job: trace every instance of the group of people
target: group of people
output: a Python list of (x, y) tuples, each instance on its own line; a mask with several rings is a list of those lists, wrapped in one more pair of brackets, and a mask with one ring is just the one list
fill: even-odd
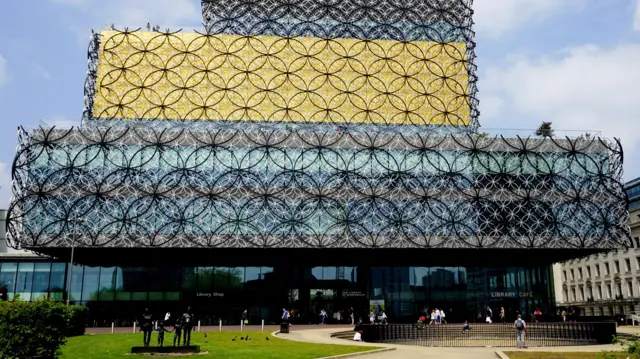
[[(324, 325), (328, 323), (332, 319), (334, 323), (355, 324), (355, 313), (352, 307), (347, 310), (341, 310), (330, 313), (323, 308), (317, 312), (318, 320), (318, 324)], [(283, 307), (282, 312), (281, 319), (290, 323), (292, 326), (300, 315), (295, 309), (288, 310)]]
[(567, 309), (561, 311), (559, 308), (556, 314), (560, 316), (562, 322), (576, 322), (577, 316), (578, 318), (578, 313), (574, 307), (570, 307)]
[(434, 308), (429, 312), (429, 309), (426, 307), (424, 307), (418, 322), (419, 326), (436, 324), (434, 325), (446, 324), (446, 315), (444, 309)]
[(157, 346), (163, 346), (164, 342), (164, 332), (174, 332), (173, 346), (180, 345), (181, 337), (183, 338), (183, 345), (186, 346), (190, 345), (191, 333), (194, 326), (194, 317), (189, 306), (188, 310), (173, 321), (172, 330), (168, 329), (169, 323), (171, 319), (171, 313), (167, 312), (162, 320), (157, 321), (155, 328), (154, 325), (153, 316), (149, 310), (145, 309), (143, 314), (139, 321), (140, 327), (140, 331), (143, 332), (143, 338), (144, 346), (149, 347), (151, 339), (151, 334), (155, 329), (158, 333)]

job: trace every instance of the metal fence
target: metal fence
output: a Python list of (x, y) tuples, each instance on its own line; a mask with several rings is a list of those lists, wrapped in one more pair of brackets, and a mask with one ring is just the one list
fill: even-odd
[[(516, 332), (512, 322), (508, 324), (470, 324), (469, 328), (465, 331), (462, 324), (451, 324), (422, 326), (403, 324), (375, 325), (362, 325), (362, 339), (366, 342), (388, 343), (409, 345), (443, 347), (484, 347), (488, 346), (503, 347), (515, 346)], [(525, 338), (527, 346), (534, 347), (587, 345), (600, 344), (610, 344), (614, 335), (616, 335), (616, 322), (601, 322), (599, 323), (535, 323), (527, 324)]]

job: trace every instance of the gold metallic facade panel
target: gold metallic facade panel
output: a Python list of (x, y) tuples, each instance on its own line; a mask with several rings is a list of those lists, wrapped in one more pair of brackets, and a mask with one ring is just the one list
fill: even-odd
[(469, 126), (471, 122), (466, 61), (466, 44), (457, 42), (443, 43), (427, 41), (366, 40), (342, 38), (324, 39), (309, 37), (286, 38), (274, 36), (205, 35), (194, 33), (175, 33), (103, 31), (100, 39), (93, 118), (257, 121), (278, 122), (341, 123)]

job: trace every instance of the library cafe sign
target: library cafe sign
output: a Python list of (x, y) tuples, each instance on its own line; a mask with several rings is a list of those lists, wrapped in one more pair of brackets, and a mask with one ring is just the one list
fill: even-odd
[(533, 292), (531, 291), (519, 292), (513, 292), (509, 291), (507, 292), (491, 292), (491, 298), (529, 298), (533, 297)]

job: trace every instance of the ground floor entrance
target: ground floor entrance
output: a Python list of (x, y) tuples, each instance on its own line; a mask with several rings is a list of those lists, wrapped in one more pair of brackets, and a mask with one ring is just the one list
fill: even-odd
[[(114, 266), (106, 267), (75, 265), (71, 272), (68, 263), (42, 260), (34, 261), (0, 261), (0, 287), (7, 288), (10, 300), (18, 297), (22, 300), (48, 299), (62, 301), (69, 295), (72, 303), (84, 305), (90, 309), (90, 325), (129, 325), (148, 307), (160, 319), (166, 312), (181, 313), (190, 306), (204, 325), (239, 324), (245, 309), (251, 324), (278, 323), (284, 309), (294, 312), (293, 320), (303, 324), (322, 322), (321, 311), (326, 312), (326, 323), (350, 323), (352, 313), (354, 319), (368, 322), (371, 311), (383, 309), (390, 322), (415, 322), (422, 314), (437, 308), (445, 311), (447, 322), (484, 321), (488, 312), (493, 313), (492, 320), (499, 321), (501, 309), (509, 321), (519, 313), (527, 317), (539, 307), (544, 314), (555, 312), (552, 277), (548, 266), (505, 267), (457, 266), (417, 266), (351, 265), (309, 266), (283, 263), (270, 266), (220, 266), (175, 267), (169, 266), (147, 267)], [(67, 289), (68, 278), (72, 286)]]

